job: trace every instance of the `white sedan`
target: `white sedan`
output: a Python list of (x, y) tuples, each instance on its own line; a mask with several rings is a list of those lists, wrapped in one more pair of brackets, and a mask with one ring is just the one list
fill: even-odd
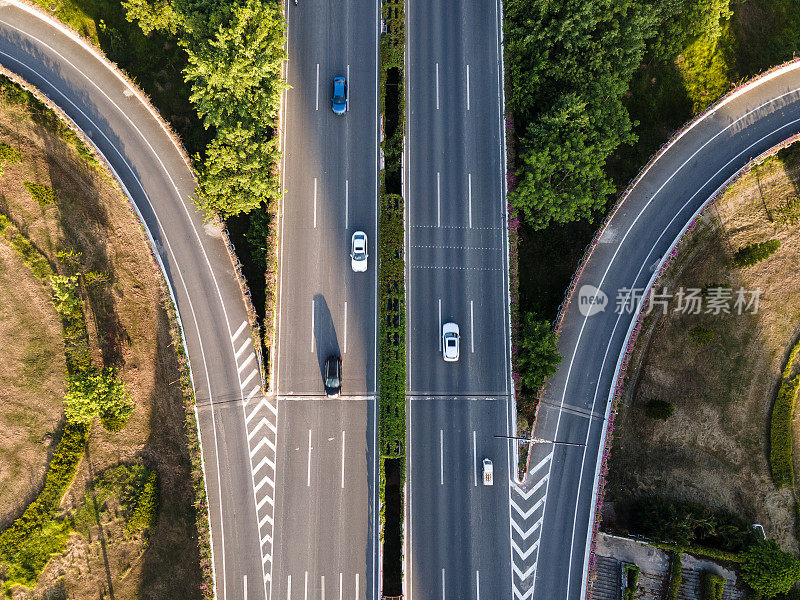
[(459, 328), (457, 324), (451, 322), (449, 323), (445, 323), (442, 328), (442, 343), (444, 360), (448, 362), (456, 362), (459, 358), (459, 353), (460, 339)]
[(367, 272), (367, 260), (368, 256), (367, 251), (367, 234), (361, 231), (356, 231), (353, 235), (351, 241), (351, 264), (353, 272)]

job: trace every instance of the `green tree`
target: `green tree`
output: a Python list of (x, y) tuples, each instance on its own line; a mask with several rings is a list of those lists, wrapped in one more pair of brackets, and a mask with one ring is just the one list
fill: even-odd
[(634, 71), (642, 61), (646, 40), (654, 35), (660, 13), (647, 3), (637, 0), (509, 0), (505, 7), (506, 60), (512, 85), (507, 104), (513, 114), (520, 148), (516, 174), (520, 184), (510, 200), (534, 228), (544, 228), (552, 221), (564, 223), (589, 216), (604, 204), (613, 187), (603, 170), (606, 161), (619, 145), (633, 142), (632, 123), (621, 101)]
[(525, 388), (532, 391), (538, 389), (544, 382), (546, 378), (555, 374), (562, 358), (557, 349), (557, 337), (549, 323), (536, 317), (535, 313), (530, 312), (525, 314), (520, 332), (520, 336), (517, 362), (522, 383)]
[(800, 581), (800, 561), (792, 554), (782, 551), (775, 540), (766, 540), (753, 545), (744, 554), (745, 560), (740, 569), (742, 578), (750, 587), (767, 597), (771, 597), (788, 592), (796, 582)]

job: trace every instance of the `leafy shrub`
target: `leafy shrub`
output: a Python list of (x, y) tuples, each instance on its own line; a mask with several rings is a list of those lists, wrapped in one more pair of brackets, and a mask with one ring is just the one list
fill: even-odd
[(529, 391), (535, 391), (544, 384), (546, 378), (554, 375), (563, 357), (558, 353), (557, 344), (557, 337), (548, 321), (538, 319), (534, 313), (530, 312), (524, 315), (520, 333), (519, 346), (516, 358), (517, 365), (523, 386)]
[(768, 598), (780, 593), (787, 593), (800, 579), (800, 561), (792, 554), (782, 551), (775, 540), (762, 540), (750, 547), (745, 554), (745, 560), (740, 569), (741, 577), (751, 588), (762, 593)]
[(54, 452), (49, 464), (44, 487), (39, 496), (28, 506), (23, 515), (13, 522), (11, 526), (0, 534), (0, 562), (14, 562), (18, 557), (26, 541), (47, 522), (57, 509), (65, 492), (73, 480), (89, 434), (89, 424), (68, 422), (64, 426), (62, 436)]
[(725, 578), (715, 573), (705, 570), (701, 574), (701, 600), (721, 600), (726, 582)]
[(379, 270), (378, 304), (379, 318), (379, 391), (380, 413), (378, 422), (380, 451), (383, 458), (398, 458), (405, 455), (405, 396), (406, 374), (405, 309), (405, 290), (403, 246), (404, 240), (403, 217), (403, 202), (401, 196), (383, 192), (380, 197), (379, 226), (378, 236)]
[(674, 405), (667, 401), (656, 399), (650, 399), (645, 406), (645, 414), (649, 417), (653, 419), (667, 420), (674, 413), (675, 409)]
[(634, 501), (630, 509), (630, 524), (631, 532), (643, 535), (658, 541), (676, 545), (684, 549), (694, 545), (729, 552), (740, 552), (756, 541), (756, 534), (750, 525), (738, 516), (723, 510), (715, 511), (707, 506), (694, 503), (679, 503), (656, 497), (641, 497)]
[(745, 246), (739, 249), (734, 253), (733, 260), (734, 264), (739, 267), (745, 267), (752, 266), (767, 258), (777, 251), (781, 244), (780, 240), (769, 240), (764, 242), (756, 243)]
[(692, 327), (689, 331), (689, 337), (692, 342), (698, 346), (708, 346), (713, 340), (715, 335), (713, 330), (700, 325)]
[(0, 175), (4, 174), (3, 167), (7, 164), (18, 162), (21, 158), (21, 155), (18, 151), (8, 144), (0, 142)]
[(158, 477), (156, 472), (152, 471), (141, 465), (137, 465), (123, 491), (121, 500), (126, 516), (126, 530), (130, 533), (150, 528), (155, 524), (159, 506), (158, 485)]
[(68, 382), (68, 390), (64, 398), (65, 410), (68, 421), (80, 423), (88, 423), (98, 416), (106, 429), (113, 432), (121, 431), (135, 407), (124, 384), (117, 376), (116, 370), (112, 368), (105, 368), (101, 370), (91, 367), (70, 374)]
[(55, 202), (55, 191), (45, 185), (26, 181), (23, 182), (25, 186), (33, 197), (41, 207), (44, 207)]
[(784, 379), (781, 384), (772, 411), (770, 433), (770, 463), (773, 480), (776, 486), (794, 486), (794, 477), (792, 456), (793, 442), (792, 422), (796, 405), (798, 393), (800, 389), (800, 374), (792, 379)]

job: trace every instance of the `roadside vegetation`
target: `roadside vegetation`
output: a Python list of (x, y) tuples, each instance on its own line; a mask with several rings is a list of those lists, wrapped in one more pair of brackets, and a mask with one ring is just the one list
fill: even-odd
[[(602, 517), (605, 530), (639, 535), (665, 548), (691, 553), (736, 565), (744, 582), (767, 598), (788, 591), (800, 577), (794, 553), (798, 551), (794, 442), (798, 434), (793, 419), (797, 380), (798, 336), (800, 332), (800, 285), (795, 276), (795, 264), (800, 253), (798, 222), (785, 212), (800, 196), (800, 145), (795, 144), (753, 168), (702, 213), (695, 227), (681, 245), (661, 284), (670, 290), (701, 288), (707, 301), (714, 289), (730, 294), (732, 308), (739, 289), (760, 290), (758, 310), (693, 314), (671, 310), (665, 316), (659, 308), (646, 317), (628, 370), (629, 378), (617, 419)], [(739, 260), (743, 248), (767, 248), (771, 251), (758, 253), (758, 260)], [(762, 524), (769, 541), (762, 542), (752, 523)]]
[(121, 191), (73, 132), (31, 94), (0, 78), (0, 299), (4, 300), (0, 322), (0, 370), (5, 384), (0, 392), (0, 423), (4, 431), (0, 454), (0, 593), (17, 598), (198, 598), (211, 591), (204, 490), (190, 396), (186, 397), (180, 341), (167, 308), (165, 292), (142, 229)]
[(382, 17), (387, 27), (380, 39), (380, 106), (384, 121), (384, 138), (382, 145), (384, 168), (381, 172), (378, 225), (378, 320), (379, 406), (378, 437), (380, 457), (380, 499), (381, 503), (380, 526), (383, 546), (382, 583), (383, 594), (388, 597), (402, 596), (403, 570), (404, 488), (406, 472), (406, 355), (404, 209), (401, 175), (404, 124), (405, 120), (404, 79), (405, 32), (404, 5), (403, 0), (385, 0), (382, 5)]
[[(512, 273), (518, 263), (518, 295), (512, 280), (512, 305), (518, 302), (519, 322), (529, 313), (546, 323), (555, 319), (569, 282), (601, 218), (614, 200), (663, 142), (689, 119), (721, 97), (734, 83), (790, 58), (800, 47), (800, 14), (795, 0), (676, 0), (669, 2), (638, 0), (590, 2), (583, 0), (510, 0), (504, 4), (507, 117), (511, 225), (520, 241), (512, 246)], [(536, 390), (524, 386), (518, 407), (521, 418), (532, 421), (536, 403)], [(518, 323), (513, 323), (515, 346), (538, 345), (542, 330), (531, 330), (535, 342), (530, 342)], [(515, 358), (517, 373), (522, 369)]]

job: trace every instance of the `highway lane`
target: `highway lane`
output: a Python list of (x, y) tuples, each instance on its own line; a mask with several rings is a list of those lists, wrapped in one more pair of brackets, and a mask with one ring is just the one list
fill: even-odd
[[(559, 347), (565, 357), (558, 373), (548, 383), (536, 423), (535, 435), (542, 438), (586, 444), (586, 449), (543, 444), (535, 446), (525, 484), (521, 489), (528, 497), (511, 494), (521, 507), (511, 515), (520, 530), (534, 530), (526, 542), (539, 545), (526, 560), (515, 560), (515, 585), (524, 597), (577, 600), (584, 597), (594, 484), (599, 467), (599, 450), (608, 402), (615, 382), (616, 369), (634, 316), (633, 312), (616, 312), (618, 290), (647, 287), (658, 266), (676, 239), (702, 205), (748, 161), (800, 131), (800, 67), (797, 63), (737, 92), (674, 141), (658, 160), (647, 170), (610, 221), (577, 282), (575, 297), (565, 312)], [(583, 285), (596, 286), (607, 298), (606, 311), (586, 317), (580, 310), (580, 290)], [(583, 297), (595, 297), (595, 293), (587, 287)]]
[[(500, 4), (462, 1), (406, 1), (407, 36), (406, 93), (407, 121), (405, 185), (407, 221), (408, 422), (407, 593), (408, 598), (508, 598), (512, 596), (509, 534), (509, 443), (493, 436), (509, 433), (513, 411), (509, 394), (508, 291), (500, 43)], [(444, 363), (441, 352), (441, 325), (449, 320), (459, 324), (461, 335), (461, 351), (458, 363)], [(477, 463), (486, 456), (494, 461), (495, 486), (474, 485)]]
[[(276, 480), (275, 531), (274, 598), (300, 597), (373, 597), (377, 594), (376, 423), (376, 350), (378, 111), (377, 81), (378, 6), (374, 0), (357, 0), (343, 5), (332, 0), (310, 0), (286, 4), (288, 24), (288, 89), (284, 97), (284, 197), (282, 212), (275, 391), (277, 396), (279, 431)], [(342, 356), (342, 397), (335, 401), (324, 397), (322, 369), (327, 355)], [(368, 233), (368, 272), (353, 273), (349, 258), (351, 234), (358, 230)], [(346, 115), (338, 116), (331, 111), (332, 78), (339, 75), (348, 77), (349, 105)]]
[[(220, 231), (203, 220), (190, 199), (196, 184), (179, 150), (155, 116), (155, 112), (89, 48), (50, 19), (7, 1), (0, 8), (0, 63), (35, 86), (57, 104), (90, 139), (107, 160), (146, 224), (170, 285), (182, 321), (197, 401), (212, 530), (217, 598), (242, 598), (246, 587), (249, 599), (266, 598), (264, 572), (271, 548), (261, 547), (247, 448), (244, 400), (260, 403), (260, 378), (249, 335), (246, 310)], [(254, 443), (265, 436), (263, 428), (249, 438)], [(267, 410), (266, 400), (258, 405)]]

